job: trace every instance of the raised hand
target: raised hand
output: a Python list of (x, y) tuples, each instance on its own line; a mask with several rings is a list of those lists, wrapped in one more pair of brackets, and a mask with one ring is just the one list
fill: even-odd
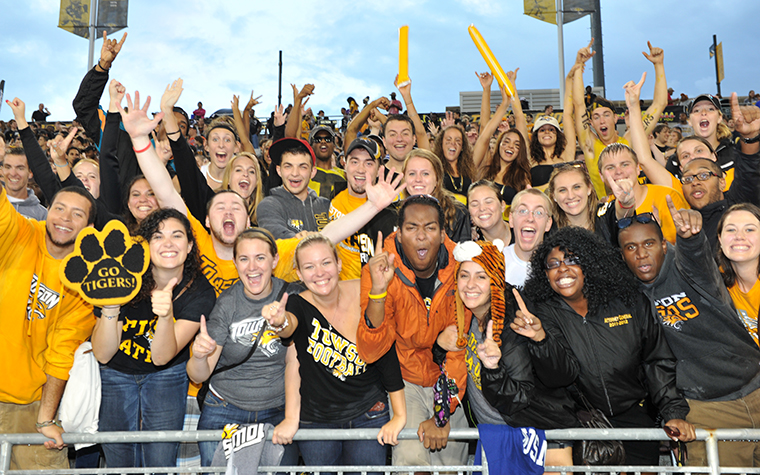
[(152, 291), (151, 296), (152, 312), (159, 318), (173, 317), (173, 307), (172, 303), (173, 299), (172, 293), (174, 288), (178, 283), (178, 279), (176, 277), (171, 279), (163, 289), (157, 289)]
[(112, 79), (109, 84), (109, 95), (110, 101), (109, 112), (114, 111), (112, 112), (118, 111), (117, 104), (121, 104), (121, 102), (126, 92), (126, 88), (118, 81), (114, 79)]
[(520, 68), (519, 67), (512, 71), (506, 71), (506, 75), (512, 84), (513, 85), (515, 85), (516, 81), (517, 73), (518, 72)]
[(476, 347), (477, 354), (483, 366), (489, 369), (496, 369), (502, 356), (500, 348), (493, 338), (493, 320), (490, 320), (487, 325), (486, 330), (486, 336), (483, 342)]
[(231, 107), (233, 111), (239, 111), (239, 96), (237, 95), (233, 95), (233, 97), (231, 101)]
[(250, 99), (246, 105), (244, 110), (252, 110), (253, 107), (260, 103), (259, 100), (262, 96), (260, 94), (259, 96), (255, 98), (253, 97), (254, 91), (252, 90)]
[[(24, 128), (27, 124), (25, 117), (25, 103), (17, 97), (11, 101), (6, 99), (6, 104), (8, 104), (12, 111), (16, 120), (19, 129)], [(25, 124), (23, 128), (18, 122), (22, 122)]]
[(653, 47), (648, 40), (647, 44), (651, 53), (641, 52), (648, 60), (654, 64), (663, 64), (664, 58), (664, 50), (658, 47)]
[(437, 136), (438, 133), (440, 129), (439, 128), (433, 121), (430, 121), (428, 124), (428, 130), (431, 134), (433, 136)]
[(181, 77), (168, 85), (161, 99), (160, 108), (165, 113), (171, 113), (173, 109), (180, 97), (183, 91), (183, 81)]
[(370, 293), (374, 295), (379, 295), (385, 293), (389, 284), (393, 278), (395, 271), (395, 255), (383, 250), (383, 235), (379, 230), (376, 242), (374, 254), (370, 259), (368, 263), (372, 285)]
[(394, 85), (399, 91), (407, 104), (411, 101), (411, 83), (412, 83), (411, 79), (400, 84), (398, 82), (398, 76), (397, 74), (394, 80)]
[(508, 131), (510, 128), (509, 122), (505, 120), (502, 120), (497, 127), (498, 132), (501, 133)]
[(200, 331), (195, 338), (192, 347), (192, 354), (194, 358), (205, 359), (215, 351), (217, 347), (217, 342), (212, 338), (211, 338), (207, 331), (207, 325), (205, 316), (202, 314), (200, 324)]
[(142, 108), (140, 106), (140, 100), (139, 91), (135, 91), (135, 98), (133, 102), (129, 94), (126, 95), (128, 112), (119, 104), (118, 108), (125, 129), (133, 139), (139, 137), (147, 137), (153, 131), (164, 116), (164, 112), (159, 112), (152, 120), (148, 117), (147, 113), (150, 103), (150, 96), (148, 96)]
[(632, 81), (628, 81), (623, 87), (625, 91), (625, 95), (626, 105), (630, 108), (634, 103), (637, 107), (639, 105), (640, 93), (642, 87), (645, 81), (647, 73), (644, 72), (639, 82), (635, 83)]
[(635, 205), (635, 194), (633, 190), (634, 183), (629, 179), (623, 179), (616, 181), (613, 176), (613, 172), (608, 170), (603, 170), (603, 174), (606, 179), (606, 181), (612, 191), (614, 196), (619, 202), (622, 207), (626, 208), (630, 208)]
[(100, 67), (105, 70), (110, 69), (112, 63), (119, 53), (127, 37), (127, 32), (124, 33), (120, 41), (112, 40), (108, 40), (106, 31), (103, 31), (103, 45), (102, 45), (99, 63)]
[(53, 139), (47, 142), (51, 157), (56, 164), (63, 166), (67, 161), (66, 152), (78, 130), (76, 127), (71, 127), (66, 137), (64, 138), (60, 135)]
[(453, 112), (449, 111), (448, 110), (445, 114), (445, 118), (442, 120), (441, 125), (441, 130), (445, 130), (448, 127), (455, 125), (455, 121)]
[(576, 59), (576, 63), (580, 64), (584, 64), (591, 58), (595, 55), (595, 51), (591, 52), (591, 48), (594, 42), (594, 38), (592, 38), (589, 43), (586, 47), (582, 48), (577, 52)]
[(381, 166), (378, 171), (378, 178), (376, 183), (368, 183), (366, 187), (367, 199), (369, 203), (373, 204), (378, 211), (384, 209), (392, 203), (405, 187), (405, 184), (402, 183), (403, 178), (403, 174), (396, 174), (395, 179), (392, 172), (387, 172), (385, 167)]
[(516, 313), (515, 319), (510, 324), (510, 328), (516, 333), (536, 341), (542, 341), (546, 335), (540, 320), (536, 316), (529, 312), (522, 298), (516, 289), (512, 289), (514, 295), (518, 304), (519, 309)]
[(305, 84), (302, 89), (298, 92), (295, 85), (292, 85), (296, 94), (295, 100), (302, 100), (307, 97), (313, 94), (315, 88), (314, 84)]
[(270, 304), (266, 305), (262, 308), (262, 317), (268, 322), (270, 326), (278, 328), (282, 327), (285, 323), (287, 317), (286, 314), (286, 304), (288, 299), (288, 295), (286, 291), (280, 301), (276, 301)]
[(760, 109), (755, 105), (739, 106), (737, 92), (731, 94), (731, 114), (734, 121), (735, 130), (744, 138), (753, 138), (760, 134)]
[(475, 72), (483, 89), (490, 91), (493, 81), (493, 77), (490, 72), (485, 72), (481, 73)]
[(286, 118), (284, 112), (284, 108), (282, 104), (279, 105), (274, 108), (274, 124), (277, 128), (277, 126), (281, 126), (286, 123)]
[(702, 215), (697, 211), (689, 209), (685, 209), (677, 210), (670, 195), (666, 195), (667, 205), (676, 229), (677, 235), (682, 238), (687, 239), (697, 234), (701, 231), (702, 223)]

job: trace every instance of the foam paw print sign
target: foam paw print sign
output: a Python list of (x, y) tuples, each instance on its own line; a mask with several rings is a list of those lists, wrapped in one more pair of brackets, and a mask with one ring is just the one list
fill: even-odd
[(148, 244), (142, 239), (132, 237), (123, 223), (117, 220), (111, 220), (100, 232), (93, 228), (85, 228), (78, 236), (75, 245), (75, 250), (64, 259), (60, 268), (60, 280), (68, 287), (78, 292), (84, 300), (96, 306), (115, 305), (122, 305), (132, 300), (140, 290), (142, 283), (142, 276), (147, 269), (150, 261)]

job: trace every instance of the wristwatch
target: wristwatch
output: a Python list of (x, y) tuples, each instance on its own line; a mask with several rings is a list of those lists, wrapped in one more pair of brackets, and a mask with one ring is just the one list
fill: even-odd
[(759, 134), (752, 138), (746, 138), (742, 137), (741, 140), (746, 144), (750, 144), (760, 142), (760, 134)]

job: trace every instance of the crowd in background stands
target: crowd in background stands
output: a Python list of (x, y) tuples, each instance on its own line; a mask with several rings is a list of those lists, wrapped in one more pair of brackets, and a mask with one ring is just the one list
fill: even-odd
[[(266, 423), (281, 454), (269, 463), (320, 465), (384, 465), (392, 449), (393, 465), (455, 465), (467, 462), (468, 444), (448, 440), (449, 430), (479, 423), (491, 467), (571, 465), (573, 444), (553, 440), (536, 453), (504, 458), (509, 451), (490, 443), (523, 445), (522, 435), (510, 427), (561, 428), (580, 426), (575, 412), (586, 403), (602, 411), (613, 427), (665, 427), (671, 439), (689, 443), (687, 464), (706, 465), (704, 443), (693, 442), (696, 428), (754, 427), (760, 413), (760, 349), (756, 330), (760, 295), (760, 97), (751, 91), (742, 106), (735, 93), (728, 104), (709, 94), (674, 99), (666, 81), (663, 50), (650, 45), (645, 55), (654, 67), (654, 97), (647, 103), (639, 95), (647, 75), (625, 84), (625, 111), (584, 87), (583, 73), (594, 43), (580, 49), (566, 79), (562, 114), (549, 106), (534, 116), (523, 101), (500, 88), (500, 105), (491, 111), (492, 74), (477, 74), (483, 99), (477, 119), (454, 112), (421, 116), (414, 106), (410, 82), (395, 85), (401, 97), (349, 99), (336, 121), (305, 107), (316, 85), (293, 86), (293, 103), (277, 107), (263, 123), (256, 117), (254, 92), (243, 107), (234, 95), (231, 110), (208, 116), (201, 101), (191, 115), (176, 105), (183, 92), (183, 79), (172, 81), (160, 97), (130, 92), (116, 78), (122, 41), (104, 39), (100, 59), (72, 94), (76, 118), (68, 125), (46, 123), (49, 112), (41, 103), (28, 123), (22, 99), (7, 100), (15, 119), (0, 125), (3, 190), (0, 194), (0, 295), (4, 383), (0, 391), (0, 432), (41, 432), (51, 439), (42, 447), (13, 447), (12, 469), (63, 468), (67, 465), (57, 410), (78, 345), (89, 338), (99, 364), (102, 390), (99, 431), (178, 430), (198, 411), (195, 395), (201, 388), (199, 429), (221, 430), (227, 423)], [(88, 225), (100, 229), (117, 219), (149, 244), (151, 262), (138, 295), (129, 304), (94, 308), (60, 283), (59, 261), (74, 250), (76, 235)], [(191, 457), (175, 443), (102, 445), (108, 467), (169, 466)], [(299, 428), (350, 428), (377, 427), (377, 441), (292, 441)], [(755, 442), (722, 442), (719, 449), (722, 466), (756, 466)], [(659, 443), (625, 441), (626, 464), (658, 465)], [(207, 441), (199, 447), (202, 466), (226, 464), (223, 446)], [(97, 467), (101, 448), (76, 450), (77, 467)], [(684, 107), (676, 122), (659, 122), (668, 105)], [(419, 440), (397, 440), (402, 428), (417, 429)], [(107, 110), (98, 106), (106, 89), (110, 98)], [(517, 69), (506, 74), (516, 84)]]

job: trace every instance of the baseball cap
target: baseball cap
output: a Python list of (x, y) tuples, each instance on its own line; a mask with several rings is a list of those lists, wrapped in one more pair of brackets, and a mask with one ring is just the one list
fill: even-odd
[(380, 153), (379, 147), (375, 141), (369, 138), (360, 137), (352, 141), (346, 151), (345, 155), (347, 156), (354, 150), (360, 148), (366, 150), (372, 158), (376, 160), (381, 158)]
[(324, 125), (318, 125), (311, 130), (309, 137), (309, 143), (313, 142), (315, 136), (318, 132), (323, 131), (329, 133), (331, 138), (335, 138), (335, 133), (331, 127)]
[(551, 116), (546, 115), (538, 117), (535, 121), (532, 131), (535, 133), (538, 129), (544, 125), (551, 125), (555, 127), (558, 131), (562, 131), (560, 125), (556, 119)]
[(720, 101), (717, 97), (710, 94), (701, 94), (694, 99), (690, 104), (688, 109), (688, 113), (691, 114), (694, 107), (698, 102), (703, 101), (710, 101), (716, 108), (719, 112), (721, 110), (721, 106)]
[(308, 151), (312, 159), (312, 164), (315, 165), (316, 159), (314, 152), (309, 143), (302, 139), (289, 137), (286, 137), (278, 140), (271, 145), (269, 152), (270, 157), (273, 163), (278, 167), (281, 162), (281, 157), (284, 151), (297, 147), (299, 144), (305, 147)]

